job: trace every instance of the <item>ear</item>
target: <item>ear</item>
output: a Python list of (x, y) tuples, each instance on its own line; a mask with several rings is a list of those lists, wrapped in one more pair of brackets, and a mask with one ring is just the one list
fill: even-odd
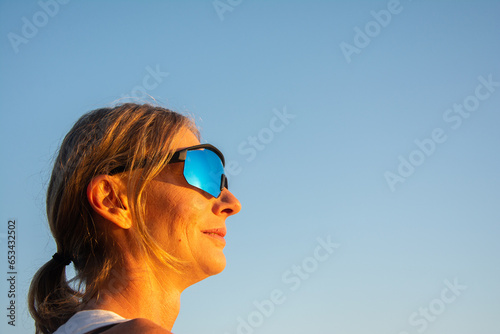
[(99, 175), (92, 179), (87, 188), (87, 197), (90, 204), (94, 211), (102, 217), (123, 229), (129, 229), (132, 225), (132, 217), (128, 202), (126, 188), (122, 180), (114, 176), (104, 175)]

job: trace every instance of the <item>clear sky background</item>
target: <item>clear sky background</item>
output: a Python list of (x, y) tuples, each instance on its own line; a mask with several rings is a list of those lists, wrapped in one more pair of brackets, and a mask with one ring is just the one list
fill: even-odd
[[(32, 275), (56, 250), (46, 222), (44, 197), (54, 155), (65, 133), (84, 112), (134, 96), (143, 101), (146, 94), (168, 108), (193, 115), (202, 131), (203, 141), (219, 146), (230, 163), (230, 188), (244, 205), (241, 212), (227, 221), (226, 271), (186, 290), (173, 332), (180, 334), (291, 333), (394, 334), (437, 333), (441, 334), (500, 333), (500, 155), (500, 1), (379, 0), (375, 1), (272, 1), (252, 0), (190, 1), (61, 1), (4, 1), (0, 1), (0, 199), (1, 333), (33, 333), (33, 323), (26, 309), (26, 294)], [(7, 231), (9, 219), (15, 219), (17, 236), (16, 327), (7, 325)]]

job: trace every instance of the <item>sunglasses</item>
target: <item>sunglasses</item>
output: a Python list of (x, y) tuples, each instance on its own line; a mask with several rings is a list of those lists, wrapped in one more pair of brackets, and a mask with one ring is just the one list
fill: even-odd
[(217, 148), (210, 144), (200, 144), (176, 151), (169, 162), (170, 163), (184, 162), (183, 174), (187, 183), (210, 194), (216, 198), (219, 196), (224, 187), (228, 189), (228, 183), (226, 175), (224, 173), (225, 160), (223, 155)]
[[(216, 198), (219, 197), (224, 187), (228, 189), (228, 183), (226, 175), (224, 173), (225, 160), (223, 155), (217, 148), (210, 144), (201, 144), (199, 145), (191, 146), (175, 152), (168, 163), (173, 163), (184, 162), (183, 171), (183, 175), (188, 184), (204, 191)], [(125, 167), (117, 167), (110, 172), (109, 175), (120, 173), (125, 171)]]

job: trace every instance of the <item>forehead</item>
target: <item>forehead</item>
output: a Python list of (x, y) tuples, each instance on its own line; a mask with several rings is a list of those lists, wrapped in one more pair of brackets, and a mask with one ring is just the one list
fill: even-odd
[(184, 129), (177, 134), (175, 140), (175, 146), (174, 151), (180, 150), (187, 147), (194, 146), (200, 144), (200, 142), (197, 137), (192, 131), (188, 129)]

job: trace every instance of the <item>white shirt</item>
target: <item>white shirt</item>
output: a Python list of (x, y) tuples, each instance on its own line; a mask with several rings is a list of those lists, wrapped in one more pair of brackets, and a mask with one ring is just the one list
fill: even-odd
[(53, 334), (83, 334), (93, 330), (107, 325), (124, 322), (128, 321), (130, 319), (126, 319), (113, 312), (104, 310), (87, 310), (78, 312), (74, 315), (63, 325), (58, 328)]

